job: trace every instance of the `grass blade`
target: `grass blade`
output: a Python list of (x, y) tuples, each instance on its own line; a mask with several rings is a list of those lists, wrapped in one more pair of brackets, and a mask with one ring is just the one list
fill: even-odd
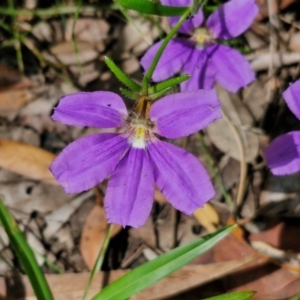
[(119, 3), (125, 8), (131, 9), (139, 12), (142, 13), (161, 16), (180, 16), (185, 12), (188, 7), (178, 6), (177, 7), (167, 6), (161, 5), (161, 4), (146, 0), (117, 0), (118, 4)]
[(37, 262), (34, 254), (32, 250), (28, 244), (25, 237), (19, 228), (13, 217), (0, 198), (0, 220), (9, 238), (10, 242), (22, 265), (30, 281), (36, 296), (40, 300), (54, 300), (50, 289), (42, 271), (41, 270)]
[(186, 245), (179, 247), (168, 252), (153, 260), (138, 267), (106, 287), (95, 296), (91, 300), (121, 300), (126, 299), (144, 289), (177, 270), (191, 261), (211, 248), (232, 231), (235, 227), (235, 225), (224, 228), (214, 233), (192, 242)]
[(209, 298), (203, 299), (204, 300), (251, 300), (255, 294), (257, 292), (253, 291), (245, 291), (241, 292), (234, 292), (221, 295)]

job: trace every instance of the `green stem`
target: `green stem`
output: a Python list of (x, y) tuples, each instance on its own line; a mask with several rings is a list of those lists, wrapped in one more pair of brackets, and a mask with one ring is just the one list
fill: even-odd
[[(15, 41), (14, 45), (16, 52), (18, 67), (19, 70), (23, 75), (24, 71), (24, 67), (22, 55), (21, 48), (20, 38), (18, 30), (15, 27), (15, 16), (12, 16), (12, 20), (13, 24), (12, 23), (13, 29), (13, 34)], [(9, 7), (11, 10), (15, 10), (14, 4), (12, 0), (9, 0)]]
[(92, 282), (94, 278), (97, 273), (101, 268), (103, 263), (106, 252), (109, 244), (111, 232), (112, 232), (113, 224), (109, 224), (107, 227), (103, 243), (98, 255), (95, 263), (90, 275), (89, 280), (85, 289), (84, 294), (82, 300), (85, 300), (89, 291)]
[(192, 7), (189, 7), (182, 16), (163, 41), (152, 62), (149, 69), (145, 75), (144, 76), (142, 86), (142, 93), (146, 95), (148, 91), (148, 85), (151, 79), (157, 65), (165, 49), (169, 42), (177, 32), (178, 30), (189, 15), (192, 11)]

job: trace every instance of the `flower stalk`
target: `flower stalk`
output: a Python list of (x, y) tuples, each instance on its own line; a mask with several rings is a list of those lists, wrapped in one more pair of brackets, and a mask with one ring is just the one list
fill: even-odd
[(109, 244), (111, 233), (113, 228), (113, 224), (111, 223), (109, 224), (108, 224), (102, 246), (100, 250), (93, 268), (90, 275), (88, 283), (86, 286), (82, 300), (85, 300), (89, 291), (91, 284), (96, 274), (101, 268), (103, 264), (104, 258)]
[(191, 5), (185, 12), (181, 17), (177, 23), (172, 29), (164, 40), (162, 44), (158, 50), (147, 72), (144, 76), (142, 84), (142, 93), (146, 95), (148, 94), (148, 86), (156, 67), (165, 49), (169, 42), (174, 36), (176, 34), (183, 23), (187, 18), (191, 12), (193, 8)]

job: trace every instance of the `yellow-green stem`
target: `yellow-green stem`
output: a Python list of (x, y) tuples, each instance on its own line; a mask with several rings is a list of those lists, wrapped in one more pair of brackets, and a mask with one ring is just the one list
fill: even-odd
[(90, 275), (89, 280), (85, 289), (84, 294), (82, 300), (85, 300), (89, 291), (91, 285), (94, 278), (97, 273), (101, 268), (103, 263), (106, 252), (109, 244), (111, 232), (112, 232), (113, 224), (109, 224), (106, 229), (106, 231), (103, 243), (98, 255), (95, 263)]
[(189, 15), (192, 11), (192, 7), (189, 7), (169, 33), (163, 41), (154, 58), (147, 72), (144, 76), (142, 84), (142, 94), (147, 96), (148, 92), (148, 86), (156, 67), (165, 49), (169, 42), (177, 32), (178, 30)]

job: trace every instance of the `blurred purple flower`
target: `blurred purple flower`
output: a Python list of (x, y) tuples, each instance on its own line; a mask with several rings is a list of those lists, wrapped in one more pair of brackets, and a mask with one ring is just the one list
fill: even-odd
[[(267, 164), (271, 170), (274, 175), (282, 175), (291, 174), (300, 171), (300, 131), (293, 131), (286, 134), (280, 136), (274, 139), (270, 145), (266, 148), (264, 152)], [(289, 108), (300, 121), (300, 79), (294, 83), (283, 93), (283, 97), (287, 104)]]
[(132, 113), (128, 114), (124, 102), (116, 93), (100, 91), (91, 93), (82, 92), (65, 96), (60, 101), (54, 112), (52, 119), (68, 125), (91, 126), (101, 128), (119, 128), (120, 133), (105, 133), (92, 135), (81, 138), (67, 146), (58, 156), (51, 165), (50, 169), (56, 179), (64, 188), (67, 193), (78, 193), (93, 187), (109, 176), (109, 181), (105, 198), (105, 208), (109, 222), (136, 227), (143, 225), (146, 221), (151, 211), (153, 201), (155, 184), (170, 203), (179, 210), (187, 214), (191, 214), (214, 196), (214, 189), (207, 173), (197, 158), (184, 150), (162, 141), (157, 137), (161, 136), (172, 139), (187, 136), (202, 129), (215, 120), (221, 117), (220, 106), (214, 90), (199, 90), (195, 92), (178, 93), (166, 96), (152, 104), (148, 97), (143, 97), (138, 101)]
[[(255, 79), (255, 75), (246, 59), (238, 52), (234, 49), (224, 45), (215, 44), (216, 40), (226, 40), (234, 38), (246, 31), (251, 25), (259, 10), (254, 0), (232, 0), (217, 8), (208, 18), (205, 23), (206, 27), (200, 27), (204, 21), (203, 11), (201, 10), (184, 23), (178, 32), (192, 36), (189, 38), (175, 38), (170, 41), (163, 54), (153, 75), (153, 81), (162, 81), (173, 76), (180, 71), (185, 74), (190, 74), (191, 78), (181, 84), (181, 91), (190, 91), (197, 90), (202, 88), (209, 89), (213, 87), (215, 81), (219, 83), (231, 92), (235, 92), (240, 88), (245, 86)], [(162, 40), (151, 47), (141, 59), (141, 63), (145, 70), (148, 69), (156, 53), (162, 42)], [(176, 6), (182, 5), (187, 6), (192, 4), (192, 0), (162, 0), (162, 4)], [(170, 16), (169, 21), (172, 27), (175, 25), (179, 18)]]

